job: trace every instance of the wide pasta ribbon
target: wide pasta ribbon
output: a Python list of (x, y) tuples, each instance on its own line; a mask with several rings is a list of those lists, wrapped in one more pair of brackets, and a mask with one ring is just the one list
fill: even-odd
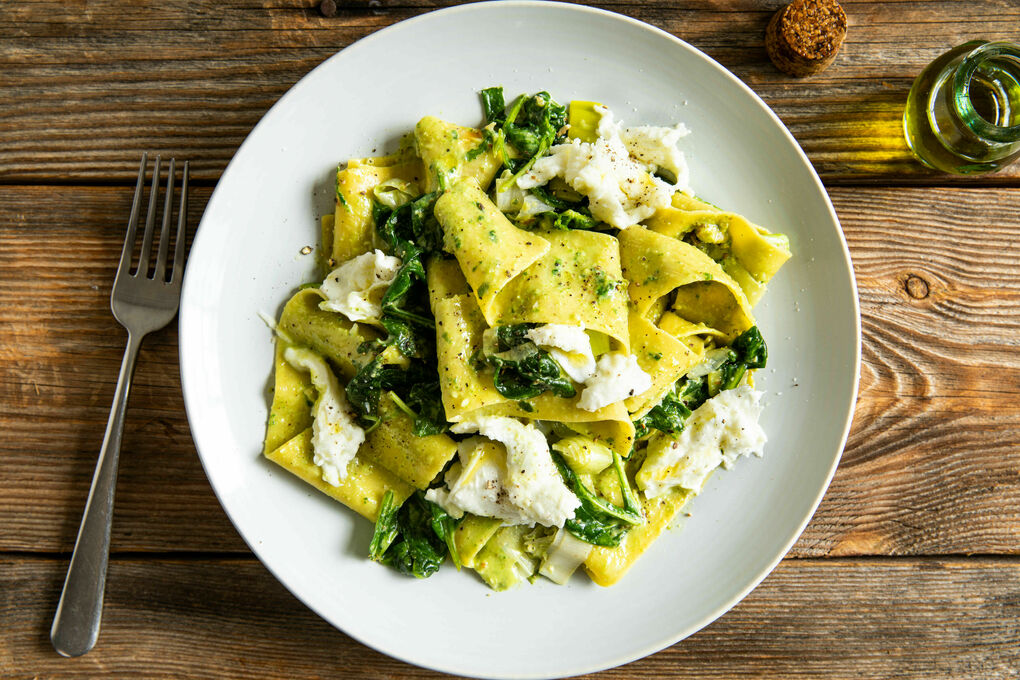
[(625, 404), (633, 419), (640, 418), (661, 401), (666, 392), (692, 367), (701, 360), (701, 353), (693, 350), (686, 344), (632, 310), (629, 321), (631, 350), (642, 370), (652, 378), (652, 386), (643, 393), (627, 399)]
[(332, 268), (381, 245), (373, 216), (374, 189), (384, 182), (397, 179), (421, 188), (425, 175), (423, 165), (410, 148), (389, 156), (350, 160), (346, 167), (337, 171), (337, 196), (335, 212), (332, 216), (324, 216), (322, 223), (323, 252), (328, 255), (327, 269)]
[(756, 304), (765, 291), (765, 285), (791, 256), (788, 240), (784, 235), (771, 233), (738, 214), (724, 211), (683, 193), (673, 195), (671, 207), (661, 209), (645, 223), (649, 229), (670, 237), (681, 238), (689, 232), (714, 227), (713, 231), (728, 254), (720, 258), (719, 262), (725, 271), (740, 285), (751, 305)]
[(496, 298), (506, 285), (549, 251), (550, 242), (536, 234), (519, 229), (510, 222), (474, 181), (469, 179), (457, 183), (436, 200), (434, 214), (444, 230), (444, 248), (456, 257), (464, 276), (474, 293), (482, 313), (492, 326), (496, 318), (495, 304)]
[(432, 116), (428, 116), (417, 122), (414, 133), (417, 150), (427, 171), (426, 192), (448, 188), (461, 179), (474, 179), (482, 189), (487, 189), (502, 164), (491, 143), (487, 141), (482, 130), (457, 125)]
[(598, 331), (615, 340), (621, 349), (628, 352), (630, 345), (628, 326), (627, 298), (621, 265), (619, 243), (610, 235), (584, 230), (538, 232), (549, 244), (549, 250), (519, 275), (507, 283), (493, 302), (486, 317), (491, 326), (524, 323), (579, 325), (590, 331)]
[(755, 325), (750, 305), (740, 286), (718, 264), (699, 249), (681, 241), (641, 227), (630, 227), (619, 232), (622, 268), (624, 275), (630, 282), (628, 291), (637, 313), (643, 317), (665, 296), (672, 294), (672, 308), (680, 317), (695, 323), (702, 323), (722, 333), (729, 340), (735, 339), (739, 334)]
[[(277, 339), (273, 400), (265, 440), (264, 455), (306, 480), (315, 476), (314, 485), (359, 512), (374, 511), (375, 503), (365, 507), (357, 492), (358, 481), (374, 492), (362, 494), (367, 498), (375, 498), (375, 491), (393, 488), (399, 497), (404, 487), (424, 489), (442, 470), (456, 452), (456, 444), (449, 436), (442, 434), (420, 437), (414, 436), (412, 420), (384, 393), (380, 400), (380, 423), (368, 433), (349, 470), (360, 471), (339, 487), (333, 487), (321, 481), (321, 471), (312, 462), (310, 443), (298, 438), (311, 426), (313, 418), (308, 399), (313, 386), (306, 374), (293, 368), (283, 357), (284, 347), (289, 343), (310, 349), (326, 358), (344, 384), (373, 356), (359, 351), (365, 341), (378, 337), (376, 330), (349, 321), (340, 314), (322, 310), (317, 305), (321, 299), (315, 290), (306, 289), (295, 294), (285, 306), (278, 325), (279, 333), (287, 339)], [(394, 354), (393, 361), (398, 363), (401, 359)]]

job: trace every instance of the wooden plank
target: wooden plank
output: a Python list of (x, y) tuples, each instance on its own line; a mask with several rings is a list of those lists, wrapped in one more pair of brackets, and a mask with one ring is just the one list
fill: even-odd
[[(996, 680), (1015, 677), (1020, 663), (1020, 560), (976, 559), (788, 560), (731, 612), (691, 638), (644, 660), (589, 678), (672, 678), (715, 679), (747, 677), (873, 680), (900, 678)], [(386, 657), (337, 632), (291, 596), (257, 561), (245, 559), (147, 560), (115, 559), (111, 562), (102, 632), (97, 647), (88, 656), (62, 660), (51, 650), (47, 635), (66, 565), (62, 559), (0, 557), (0, 674), (9, 677), (60, 678), (129, 677), (138, 679), (172, 677), (237, 678), (325, 677), (410, 679), (446, 677)]]
[[(312, 0), (229, 0), (207, 5), (171, 0), (154, 5), (140, 0), (21, 0), (0, 5), (0, 182), (133, 180), (138, 149), (145, 147), (193, 159), (196, 178), (215, 180), (245, 136), (274, 102), (305, 73), (339, 49), (386, 25), (451, 3), (428, 0), (340, 0), (337, 17), (322, 17)], [(763, 29), (779, 2), (753, 0), (685, 3), (620, 0), (599, 6), (646, 21), (692, 43), (730, 69), (764, 98), (787, 124), (823, 176), (832, 181), (883, 180), (949, 182), (913, 163), (902, 139), (900, 117), (909, 85), (923, 66), (951, 46), (975, 38), (1020, 40), (1020, 6), (1009, 0), (976, 0), (969, 3), (845, 1), (850, 23), (848, 38), (836, 62), (826, 72), (806, 80), (791, 79), (774, 69), (763, 51)], [(1017, 183), (1020, 167), (1015, 166), (980, 182)]]
[[(69, 550), (74, 541), (107, 419), (127, 335), (110, 314), (109, 298), (132, 197), (133, 189), (104, 187), (86, 190), (45, 188), (0, 188), (0, 292), (0, 427), (6, 433), (0, 446), (0, 518), (0, 550)], [(114, 539), (114, 549), (180, 549), (247, 550), (215, 499), (196, 456), (184, 411), (177, 356), (176, 323), (149, 336), (142, 347), (132, 389), (120, 463)], [(211, 191), (200, 187), (191, 193), (189, 224), (193, 233)]]
[(850, 246), (859, 288), (864, 342), (860, 395), (848, 447), (837, 475), (810, 528), (798, 545), (798, 555), (1011, 552), (1020, 550), (1020, 450), (1015, 442), (1020, 431), (1020, 254), (1020, 192), (985, 190), (885, 190), (837, 189), (830, 192)]
[[(869, 190), (845, 188), (831, 191), (855, 259), (864, 319), (864, 361), (861, 394), (849, 447), (826, 499), (794, 551), (794, 555), (1020, 553), (1020, 366), (1020, 262), (1015, 244), (1020, 240), (1020, 189)], [(125, 335), (109, 314), (108, 299), (132, 192), (130, 188), (83, 187), (0, 187), (0, 350), (0, 518), (0, 551), (66, 551), (71, 548), (105, 426)], [(152, 336), (142, 351), (127, 421), (113, 536), (114, 551), (246, 551), (210, 490), (195, 453), (184, 414), (176, 358), (176, 332), (171, 327)], [(192, 225), (196, 224), (210, 191), (200, 188), (191, 203)]]

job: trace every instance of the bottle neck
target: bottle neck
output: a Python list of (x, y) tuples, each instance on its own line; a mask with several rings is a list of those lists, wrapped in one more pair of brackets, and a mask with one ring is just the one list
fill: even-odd
[(1003, 42), (986, 42), (973, 49), (956, 67), (948, 83), (951, 90), (951, 105), (960, 123), (972, 134), (989, 145), (1010, 147), (1020, 143), (1020, 45)]

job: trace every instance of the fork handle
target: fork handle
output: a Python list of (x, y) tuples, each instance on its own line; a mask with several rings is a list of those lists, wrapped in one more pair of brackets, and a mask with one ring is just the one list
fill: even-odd
[(99, 633), (109, 552), (114, 501), (118, 464), (129, 392), (141, 338), (129, 334), (105, 435), (61, 596), (50, 633), (51, 641), (56, 651), (63, 656), (74, 657), (87, 653), (95, 645)]

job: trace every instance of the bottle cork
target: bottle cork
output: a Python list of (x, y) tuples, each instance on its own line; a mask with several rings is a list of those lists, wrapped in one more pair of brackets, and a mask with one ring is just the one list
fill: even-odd
[(836, 0), (795, 0), (775, 13), (767, 28), (765, 40), (767, 53), (778, 69), (794, 76), (807, 76), (824, 70), (835, 58), (847, 32), (847, 20), (845, 12)]

